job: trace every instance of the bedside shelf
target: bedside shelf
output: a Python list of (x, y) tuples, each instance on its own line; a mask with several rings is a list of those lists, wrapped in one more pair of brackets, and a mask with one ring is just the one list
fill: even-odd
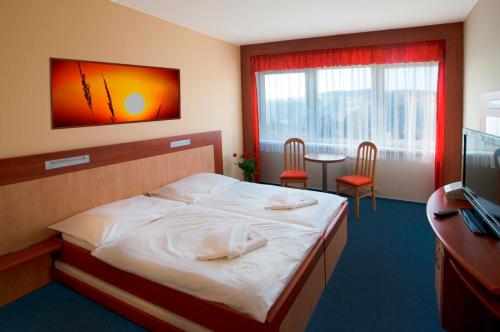
[(6, 254), (0, 257), (0, 273), (18, 266), (44, 255), (51, 254), (58, 251), (62, 248), (62, 244), (58, 241), (52, 238), (35, 244), (22, 250)]
[(51, 282), (52, 281), (51, 270), (53, 263), (52, 255), (62, 248), (62, 244), (54, 238), (50, 238), (19, 251), (6, 254), (0, 257), (0, 307)]

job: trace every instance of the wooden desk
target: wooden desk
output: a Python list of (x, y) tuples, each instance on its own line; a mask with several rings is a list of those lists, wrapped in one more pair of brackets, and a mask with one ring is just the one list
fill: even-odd
[(470, 231), (459, 215), (440, 219), (434, 218), (434, 212), (451, 208), (467, 208), (471, 206), (467, 201), (459, 200), (447, 200), (442, 187), (432, 194), (427, 203), (426, 211), (429, 222), (437, 237), (436, 246), (436, 289), (442, 326), (449, 331), (479, 331), (500, 330), (500, 286), (500, 241), (491, 237), (476, 235)]
[(308, 153), (304, 155), (304, 159), (311, 162), (318, 162), (322, 164), (322, 190), (327, 193), (327, 179), (328, 181), (327, 172), (327, 163), (335, 163), (344, 161), (347, 157), (343, 155), (330, 154), (324, 153)]

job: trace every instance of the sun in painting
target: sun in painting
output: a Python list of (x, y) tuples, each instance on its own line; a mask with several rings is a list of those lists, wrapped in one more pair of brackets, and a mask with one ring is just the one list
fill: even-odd
[(143, 96), (141, 94), (137, 93), (132, 93), (125, 98), (125, 109), (129, 114), (133, 115), (137, 115), (143, 112), (145, 108), (145, 100)]

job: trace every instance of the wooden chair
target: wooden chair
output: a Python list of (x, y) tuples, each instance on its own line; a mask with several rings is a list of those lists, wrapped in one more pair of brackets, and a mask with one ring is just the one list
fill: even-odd
[[(374, 177), (375, 171), (377, 152), (377, 147), (372, 142), (362, 142), (358, 148), (355, 170), (355, 174), (336, 178), (337, 190), (336, 189), (337, 194), (341, 193), (345, 193), (355, 198), (356, 204), (356, 219), (359, 219), (359, 202), (360, 198), (371, 195), (372, 199), (372, 207), (374, 211), (376, 211), (375, 188), (375, 181)], [(362, 191), (366, 188), (370, 188), (370, 191)]]
[(308, 175), (306, 171), (305, 161), (304, 157), (305, 153), (305, 145), (302, 139), (298, 138), (289, 138), (284, 144), (284, 170), (280, 176), (281, 186), (288, 186), (289, 183), (301, 183), (306, 190), (307, 184)]

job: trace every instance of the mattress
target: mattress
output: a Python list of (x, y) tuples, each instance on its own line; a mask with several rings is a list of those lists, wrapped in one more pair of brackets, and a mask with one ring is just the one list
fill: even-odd
[[(298, 267), (320, 236), (319, 232), (311, 228), (251, 217), (195, 205), (190, 205), (175, 211), (149, 225), (137, 233), (99, 247), (92, 252), (93, 256), (117, 268), (134, 274), (149, 280), (205, 300), (222, 303), (261, 322), (265, 322), (268, 312)], [(207, 232), (217, 227), (237, 223), (247, 224), (268, 239), (268, 245), (232, 260), (222, 259), (207, 261), (198, 261), (196, 256), (202, 240)]]
[(86, 241), (80, 239), (76, 237), (66, 233), (61, 233), (62, 237), (62, 239), (75, 245), (90, 251), (92, 251), (98, 247)]
[[(249, 216), (257, 217), (310, 227), (311, 227), (323, 233), (332, 218), (339, 210), (346, 198), (332, 194), (327, 193), (268, 185), (245, 182), (239, 182), (237, 183), (225, 186), (214, 194), (196, 201), (196, 205), (224, 210), (243, 214)], [(315, 205), (291, 210), (275, 210), (265, 209), (270, 196), (287, 193), (295, 194), (299, 193), (317, 199), (319, 203)]]

